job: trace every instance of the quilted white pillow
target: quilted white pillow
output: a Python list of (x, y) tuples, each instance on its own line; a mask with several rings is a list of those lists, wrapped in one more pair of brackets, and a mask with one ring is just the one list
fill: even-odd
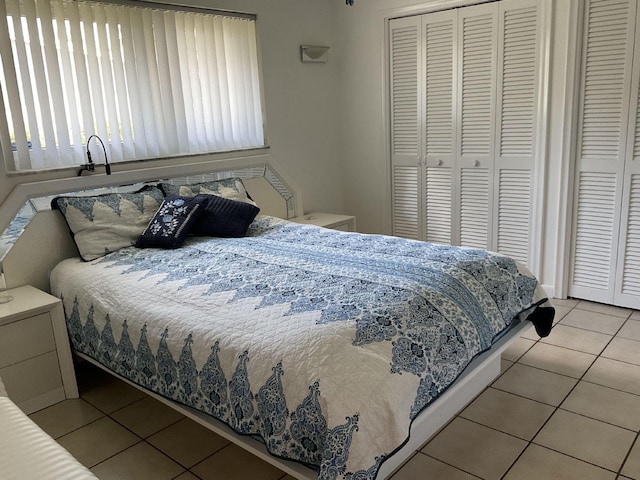
[(206, 194), (215, 195), (237, 201), (248, 203), (255, 206), (256, 205), (247, 192), (242, 179), (236, 177), (199, 183), (183, 185), (175, 185), (167, 183), (160, 183), (159, 186), (166, 195), (193, 196), (200, 194)]
[(116, 250), (134, 245), (157, 211), (164, 198), (161, 190), (155, 186), (146, 186), (136, 192), (130, 193), (118, 193), (89, 196), (74, 196), (56, 197), (52, 202), (52, 207), (60, 210), (66, 220), (82, 258), (86, 261), (93, 260)]

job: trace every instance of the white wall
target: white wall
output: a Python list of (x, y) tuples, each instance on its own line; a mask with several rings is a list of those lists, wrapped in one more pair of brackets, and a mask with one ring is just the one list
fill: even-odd
[[(341, 54), (338, 72), (340, 87), (340, 116), (341, 120), (340, 139), (343, 173), (347, 187), (345, 191), (345, 210), (357, 216), (359, 231), (391, 233), (390, 217), (389, 148), (385, 126), (386, 118), (385, 91), (387, 87), (385, 59), (385, 18), (419, 13), (479, 2), (462, 0), (356, 0), (354, 7), (336, 9), (336, 16)], [(538, 277), (552, 295), (556, 281), (558, 254), (557, 242), (561, 195), (561, 169), (570, 161), (564, 135), (564, 96), (573, 92), (566, 92), (567, 47), (571, 6), (580, 0), (555, 0), (551, 14), (553, 21), (551, 60), (552, 58), (547, 161), (544, 221), (544, 244), (539, 246), (543, 253), (543, 264)], [(343, 0), (334, 0), (337, 5), (344, 5)]]
[[(305, 210), (343, 212), (342, 177), (337, 151), (337, 98), (334, 93), (337, 87), (337, 63), (332, 57), (336, 47), (334, 39), (334, 4), (329, 1), (307, 0), (188, 0), (180, 3), (254, 13), (258, 15), (258, 36), (262, 60), (268, 139), (271, 155), (286, 172), (303, 193)], [(0, 161), (0, 230), (14, 214), (4, 202), (16, 184), (45, 181), (57, 178), (75, 177), (76, 171), (20, 175), (6, 174), (4, 161)], [(299, 53), (299, 44), (318, 44), (331, 46), (329, 63), (324, 64), (301, 63)], [(89, 176), (82, 186), (89, 188), (93, 181)], [(165, 165), (168, 162), (149, 162), (146, 166)], [(50, 187), (42, 185), (43, 192)], [(120, 170), (116, 164), (114, 171)]]

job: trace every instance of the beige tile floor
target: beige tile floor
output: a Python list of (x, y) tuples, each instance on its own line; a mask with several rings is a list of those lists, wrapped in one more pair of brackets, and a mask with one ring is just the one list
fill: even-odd
[[(549, 337), (539, 340), (532, 329), (517, 341), (504, 353), (502, 375), (410, 459), (392, 478), (396, 480), (431, 479), (579, 480), (640, 479), (640, 312), (582, 301), (554, 301), (557, 307), (556, 326)], [(82, 398), (62, 402), (30, 415), (32, 419), (103, 480), (222, 479), (279, 479), (292, 480), (289, 476), (122, 382), (86, 365), (78, 369)]]

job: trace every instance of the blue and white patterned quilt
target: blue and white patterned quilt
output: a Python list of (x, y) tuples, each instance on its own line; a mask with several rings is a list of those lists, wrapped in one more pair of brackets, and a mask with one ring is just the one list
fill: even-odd
[(264, 217), (253, 223), (246, 238), (232, 239), (194, 237), (178, 250), (125, 248), (88, 263), (75, 258), (61, 262), (51, 274), (52, 293), (63, 299), (68, 329), (74, 349), (89, 355), (112, 370), (160, 394), (213, 415), (241, 433), (260, 436), (271, 453), (316, 467), (319, 479), (374, 479), (382, 462), (407, 439), (411, 421), (456, 379), (475, 355), (487, 349), (510, 324), (545, 301), (536, 279), (511, 259), (485, 251), (436, 245), (391, 237), (341, 232)]

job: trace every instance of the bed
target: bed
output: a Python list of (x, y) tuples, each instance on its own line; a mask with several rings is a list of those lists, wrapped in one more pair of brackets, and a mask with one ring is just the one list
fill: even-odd
[[(298, 478), (357, 479), (385, 478), (499, 373), (500, 352), (532, 323), (541, 336), (549, 334), (554, 313), (535, 277), (511, 258), (481, 250), (452, 247), (385, 236), (335, 231), (258, 214), (240, 236), (185, 235), (177, 248), (104, 247), (100, 241), (91, 243), (88, 256), (60, 261), (51, 274), (51, 289), (63, 302), (73, 351), (180, 410)], [(117, 210), (111, 201), (79, 201), (67, 198), (61, 207), (77, 240), (73, 216), (85, 223), (88, 209)], [(141, 212), (146, 202), (152, 211), (158, 205), (137, 199), (132, 201)], [(209, 189), (190, 191), (194, 199), (211, 194)], [(117, 208), (130, 201), (120, 196)], [(153, 197), (158, 192), (146, 190), (140, 193)]]
[(8, 398), (1, 379), (0, 380), (0, 436), (0, 477), (4, 480), (22, 480), (27, 479), (50, 480), (96, 480), (95, 476), (52, 438), (39, 427), (14, 403)]

